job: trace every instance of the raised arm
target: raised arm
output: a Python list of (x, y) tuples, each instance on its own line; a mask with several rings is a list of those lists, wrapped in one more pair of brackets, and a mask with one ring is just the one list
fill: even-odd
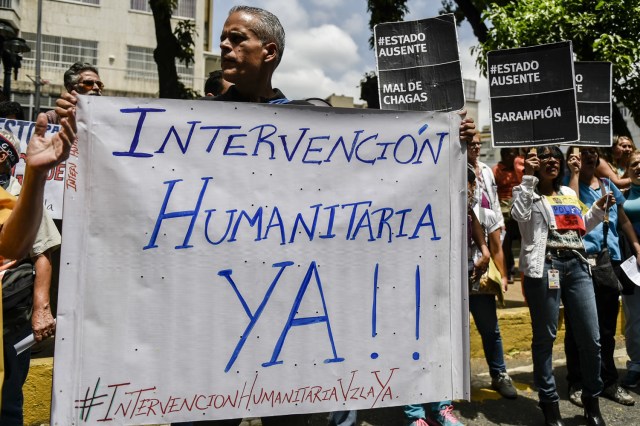
[(581, 166), (581, 159), (579, 155), (574, 154), (570, 154), (570, 155), (567, 161), (567, 165), (570, 171), (570, 176), (568, 186), (575, 192), (577, 197), (579, 198), (579, 178)]
[(619, 189), (623, 190), (629, 188), (631, 184), (631, 179), (627, 177), (620, 178), (611, 168), (605, 159), (601, 158), (600, 159), (595, 171), (595, 175), (600, 178), (609, 178)]
[(20, 259), (27, 256), (32, 246), (42, 218), (44, 186), (48, 172), (51, 168), (67, 158), (72, 144), (75, 139), (76, 126), (75, 121), (75, 108), (70, 108), (68, 117), (61, 120), (61, 130), (52, 136), (46, 137), (47, 119), (44, 113), (39, 114), (36, 122), (35, 131), (28, 144), (25, 172), (22, 190), (10, 215), (0, 229), (0, 255), (6, 258), (15, 259)]

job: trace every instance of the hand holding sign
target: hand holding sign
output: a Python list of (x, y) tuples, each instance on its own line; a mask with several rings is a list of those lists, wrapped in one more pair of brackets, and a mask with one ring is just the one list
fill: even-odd
[(525, 169), (524, 171), (525, 175), (533, 175), (540, 167), (540, 161), (537, 155), (536, 150), (531, 150), (527, 155), (524, 163)]
[(581, 162), (579, 152), (577, 155), (575, 152), (571, 154), (570, 155), (567, 161), (567, 164), (572, 174), (579, 174), (581, 167)]
[(74, 90), (69, 93), (63, 93), (60, 98), (56, 99), (56, 106), (55, 110), (56, 114), (60, 117), (66, 117), (71, 113), (75, 115), (75, 107), (77, 103), (77, 97), (78, 93)]
[(463, 119), (460, 126), (460, 141), (468, 143), (472, 141), (473, 138), (477, 132), (475, 123), (473, 118), (466, 117), (467, 111), (463, 110), (458, 113)]

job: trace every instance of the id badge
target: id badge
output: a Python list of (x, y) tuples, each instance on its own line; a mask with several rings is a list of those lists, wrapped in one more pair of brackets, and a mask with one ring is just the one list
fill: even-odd
[(560, 288), (560, 284), (559, 271), (555, 269), (551, 269), (549, 270), (548, 271), (548, 288), (551, 289), (558, 289)]

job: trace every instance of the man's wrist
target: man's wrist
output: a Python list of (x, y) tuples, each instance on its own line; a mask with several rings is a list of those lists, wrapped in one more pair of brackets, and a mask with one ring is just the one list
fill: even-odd
[(28, 179), (38, 183), (46, 181), (47, 176), (50, 170), (44, 170), (37, 168), (31, 167), (28, 162), (28, 157), (25, 168), (25, 179), (29, 178)]

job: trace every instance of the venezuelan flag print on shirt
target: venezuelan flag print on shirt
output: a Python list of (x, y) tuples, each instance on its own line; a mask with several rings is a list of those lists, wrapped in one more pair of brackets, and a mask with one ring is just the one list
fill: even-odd
[(582, 215), (584, 213), (588, 210), (584, 204), (575, 196), (569, 196), (558, 195), (554, 196), (545, 196), (550, 205), (554, 214), (556, 223), (556, 227), (558, 231), (569, 230), (576, 230), (582, 236), (586, 233), (586, 229)]

